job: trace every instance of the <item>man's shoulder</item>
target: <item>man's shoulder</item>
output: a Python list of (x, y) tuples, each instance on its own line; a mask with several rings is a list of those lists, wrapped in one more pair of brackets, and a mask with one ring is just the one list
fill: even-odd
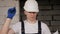
[(41, 21), (42, 26), (43, 25), (48, 25), (46, 24), (45, 23)]
[(49, 26), (43, 22), (41, 22), (41, 28), (45, 29)]
[(46, 23), (42, 22), (41, 23), (42, 28), (43, 27), (48, 26)]

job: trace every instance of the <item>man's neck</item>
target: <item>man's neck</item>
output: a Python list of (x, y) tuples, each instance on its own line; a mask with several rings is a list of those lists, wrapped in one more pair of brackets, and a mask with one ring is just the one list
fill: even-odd
[(32, 24), (36, 23), (36, 18), (35, 20), (31, 20), (27, 19), (28, 22)]

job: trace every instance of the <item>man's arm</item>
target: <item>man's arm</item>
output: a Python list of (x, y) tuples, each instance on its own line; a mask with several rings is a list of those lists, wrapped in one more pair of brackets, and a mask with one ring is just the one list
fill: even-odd
[(1, 33), (2, 34), (7, 34), (8, 32), (11, 20), (12, 19), (7, 18), (5, 23), (2, 28)]
[(42, 27), (41, 25), (42, 29), (42, 34), (51, 34), (50, 29), (48, 27), (45, 23), (42, 23)]
[[(8, 9), (8, 15), (5, 23), (2, 28), (1, 33), (2, 34), (8, 34), (8, 30), (9, 30), (10, 23), (16, 12), (16, 11), (15, 7)], [(12, 31), (11, 29), (10, 31)], [(12, 33), (14, 33), (13, 31)]]

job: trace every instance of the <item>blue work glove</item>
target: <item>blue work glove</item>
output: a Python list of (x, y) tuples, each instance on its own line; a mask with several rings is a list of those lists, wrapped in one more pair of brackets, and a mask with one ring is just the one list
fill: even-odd
[(9, 8), (8, 10), (8, 14), (7, 18), (8, 18), (12, 19), (14, 16), (16, 12), (16, 8), (14, 6), (13, 8)]

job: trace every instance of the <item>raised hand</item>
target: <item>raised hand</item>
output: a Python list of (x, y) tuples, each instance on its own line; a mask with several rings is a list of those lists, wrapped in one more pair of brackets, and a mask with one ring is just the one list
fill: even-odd
[(13, 8), (9, 8), (8, 10), (8, 14), (7, 18), (8, 18), (12, 19), (16, 13), (16, 8), (14, 6)]

